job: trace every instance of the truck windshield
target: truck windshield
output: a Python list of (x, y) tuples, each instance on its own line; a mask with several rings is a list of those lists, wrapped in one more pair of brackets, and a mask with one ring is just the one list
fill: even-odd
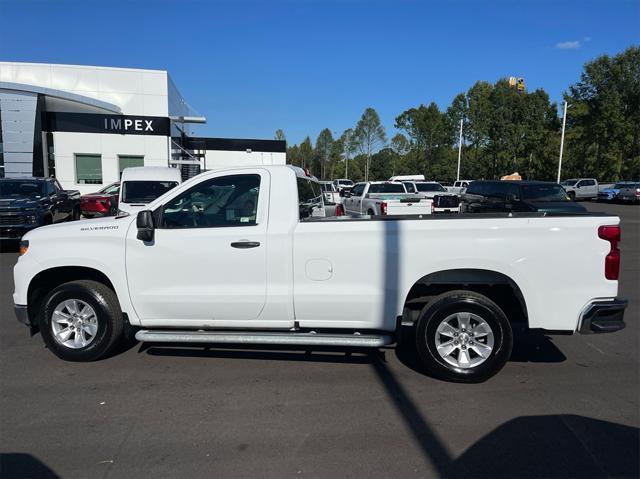
[(0, 181), (0, 196), (4, 197), (13, 196), (25, 196), (29, 197), (42, 196), (44, 193), (44, 182), (33, 181), (17, 180), (15, 181), (11, 180), (9, 181)]
[(437, 183), (417, 183), (416, 185), (419, 192), (432, 192), (434, 191), (439, 192), (446, 191), (444, 187), (441, 185)]
[(369, 193), (406, 193), (405, 189), (403, 185), (398, 183), (380, 183), (376, 184), (371, 184), (369, 189)]
[(550, 202), (567, 201), (571, 201), (562, 187), (556, 184), (542, 184), (538, 185), (520, 185), (520, 189), (523, 200), (528, 200)]
[(325, 192), (334, 192), (335, 190), (333, 184), (329, 183), (324, 183), (326, 184), (322, 184), (322, 187)]
[(127, 204), (138, 203), (146, 204), (154, 200), (173, 188), (178, 184), (177, 182), (167, 181), (127, 181), (122, 183), (122, 202)]

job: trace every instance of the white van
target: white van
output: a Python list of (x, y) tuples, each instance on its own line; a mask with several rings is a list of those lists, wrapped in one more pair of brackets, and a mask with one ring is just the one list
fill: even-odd
[(182, 182), (180, 169), (167, 167), (131, 167), (123, 170), (121, 178), (121, 186), (119, 194), (119, 213), (127, 213), (132, 214), (143, 209), (147, 205)]

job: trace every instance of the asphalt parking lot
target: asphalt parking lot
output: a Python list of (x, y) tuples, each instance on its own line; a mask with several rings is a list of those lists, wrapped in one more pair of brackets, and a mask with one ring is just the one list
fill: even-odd
[[(510, 361), (501, 373), (481, 385), (450, 384), (433, 379), (418, 371), (410, 354), (398, 354), (392, 349), (363, 353), (342, 350), (234, 349), (131, 345), (118, 355), (95, 363), (64, 363), (46, 351), (39, 336), (30, 338), (26, 328), (14, 321), (11, 296), (15, 251), (0, 254), (0, 477), (325, 477), (635, 477), (639, 476), (640, 380), (639, 335), (640, 275), (640, 206), (588, 204), (588, 209), (621, 215), (623, 231), (620, 295), (630, 299), (626, 330), (612, 335), (519, 337)], [(549, 271), (565, 275), (571, 282), (571, 271)]]

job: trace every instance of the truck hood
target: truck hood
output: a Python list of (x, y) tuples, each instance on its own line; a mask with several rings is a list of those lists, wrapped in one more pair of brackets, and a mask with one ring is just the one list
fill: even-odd
[(120, 237), (124, 238), (131, 222), (135, 220), (135, 216), (123, 216), (119, 217), (108, 217), (92, 219), (86, 219), (64, 223), (50, 225), (39, 227), (27, 233), (22, 239), (26, 240), (53, 242), (81, 238), (102, 237)]
[(41, 204), (43, 198), (37, 197), (2, 197), (0, 200), (0, 209), (9, 208), (18, 208), (22, 209), (29, 208), (38, 208)]

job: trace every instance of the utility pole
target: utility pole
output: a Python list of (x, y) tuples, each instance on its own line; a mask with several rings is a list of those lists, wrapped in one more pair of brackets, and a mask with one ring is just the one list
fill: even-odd
[(348, 164), (349, 158), (348, 154), (346, 155), (345, 156), (345, 178), (348, 179)]
[(559, 159), (558, 172), (557, 179), (557, 183), (560, 183), (561, 177), (561, 172), (563, 153), (563, 147), (564, 143), (565, 131), (567, 111), (567, 100), (564, 103), (564, 110), (562, 128), (561, 137), (561, 141)]
[(461, 119), (460, 122), (459, 143), (458, 161), (457, 168), (457, 181), (461, 180), (460, 179), (461, 158), (462, 143), (463, 123), (463, 119)]

